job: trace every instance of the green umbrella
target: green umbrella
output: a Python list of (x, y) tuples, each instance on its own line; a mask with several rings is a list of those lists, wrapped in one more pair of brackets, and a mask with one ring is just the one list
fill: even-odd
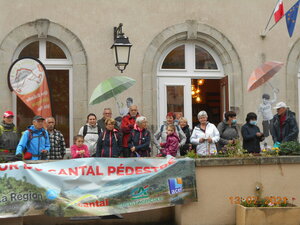
[(94, 105), (102, 102), (113, 97), (116, 99), (116, 96), (129, 88), (135, 84), (136, 82), (135, 80), (129, 77), (123, 76), (114, 76), (102, 82), (96, 87), (91, 96), (89, 104)]

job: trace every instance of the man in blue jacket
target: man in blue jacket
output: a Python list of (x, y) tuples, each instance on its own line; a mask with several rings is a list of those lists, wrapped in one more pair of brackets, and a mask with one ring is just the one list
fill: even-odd
[(22, 137), (17, 147), (16, 152), (17, 157), (20, 158), (26, 147), (26, 151), (24, 154), (24, 159), (31, 160), (36, 160), (45, 159), (45, 157), (49, 151), (50, 149), (50, 143), (48, 133), (43, 127), (43, 123), (45, 119), (41, 116), (35, 116), (33, 119), (33, 125), (29, 126), (27, 130), (23, 133)]

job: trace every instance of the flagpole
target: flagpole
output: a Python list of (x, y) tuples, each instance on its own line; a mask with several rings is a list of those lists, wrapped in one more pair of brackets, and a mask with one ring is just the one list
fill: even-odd
[(269, 30), (266, 32), (267, 29), (272, 17), (273, 17), (273, 15), (275, 11), (275, 9), (280, 0), (277, 0), (277, 2), (270, 16), (267, 24), (265, 28), (264, 33), (263, 35), (267, 35), (266, 34)]

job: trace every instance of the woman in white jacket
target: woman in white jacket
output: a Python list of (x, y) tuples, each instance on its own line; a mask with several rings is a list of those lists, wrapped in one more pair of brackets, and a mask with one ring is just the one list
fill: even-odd
[(208, 117), (206, 112), (205, 111), (201, 111), (198, 113), (198, 117), (200, 124), (196, 126), (195, 127), (192, 133), (190, 140), (191, 143), (197, 146), (196, 149), (198, 155), (207, 155), (216, 154), (217, 152), (216, 144), (219, 140), (220, 139), (220, 135), (218, 130), (214, 124), (208, 122), (207, 119)]
[(86, 125), (82, 126), (79, 131), (78, 134), (83, 136), (84, 138), (84, 144), (88, 146), (89, 152), (91, 157), (95, 157), (96, 153), (97, 141), (99, 137), (101, 131), (99, 130), (98, 129), (97, 122), (97, 118), (95, 114), (94, 113), (90, 113), (87, 117), (87, 121)]

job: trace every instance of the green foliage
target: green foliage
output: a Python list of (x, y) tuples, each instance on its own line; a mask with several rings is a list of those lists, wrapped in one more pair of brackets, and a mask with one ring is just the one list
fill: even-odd
[(285, 142), (280, 145), (280, 150), (279, 154), (282, 155), (300, 155), (300, 146), (299, 142), (295, 141), (291, 141), (289, 142)]
[(247, 200), (243, 199), (241, 200), (240, 204), (245, 207), (290, 207), (295, 205), (289, 203), (288, 200), (289, 199), (282, 199), (278, 200), (278, 198), (274, 197), (264, 197), (266, 198), (250, 199), (252, 200), (248, 199)]
[(191, 150), (187, 152), (186, 157), (193, 158), (199, 158), (198, 154), (193, 150)]
[(241, 144), (240, 140), (235, 140), (234, 143), (225, 145), (218, 153), (217, 155), (219, 156), (232, 157), (244, 157), (249, 155), (246, 150), (242, 148), (242, 144)]

